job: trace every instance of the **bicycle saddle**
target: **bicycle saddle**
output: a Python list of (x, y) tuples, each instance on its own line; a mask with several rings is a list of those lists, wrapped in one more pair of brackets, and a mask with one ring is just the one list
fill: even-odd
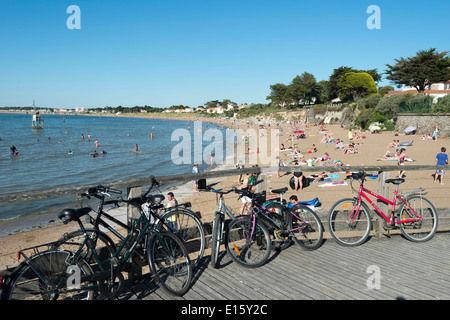
[(385, 180), (385, 183), (391, 183), (397, 185), (401, 184), (401, 183), (405, 182), (405, 179), (399, 178), (395, 179), (389, 179)]
[(78, 220), (80, 217), (90, 212), (92, 208), (86, 207), (85, 208), (75, 209), (65, 209), (58, 214), (58, 218), (65, 224), (69, 223), (69, 222)]
[(275, 189), (271, 190), (272, 193), (283, 194), (289, 189), (286, 187), (283, 188), (279, 189)]

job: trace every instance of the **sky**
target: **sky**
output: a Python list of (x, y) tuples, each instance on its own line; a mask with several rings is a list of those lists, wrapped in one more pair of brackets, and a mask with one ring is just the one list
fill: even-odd
[[(398, 58), (414, 56), (418, 51), (435, 48), (440, 52), (450, 50), (449, 16), (450, 0), (370, 0), (339, 1), (333, 0), (241, 0), (237, 1), (199, 0), (182, 1), (174, 0), (0, 0), (0, 106), (31, 106), (34, 99), (36, 106), (63, 108), (120, 106), (148, 106), (165, 108), (175, 105), (197, 107), (209, 101), (228, 99), (237, 103), (267, 103), (271, 84), (280, 83), (289, 84), (295, 76), (308, 72), (313, 74), (317, 81), (328, 80), (334, 69), (345, 65), (361, 70), (376, 69), (381, 73)], [(379, 8), (379, 17), (366, 10), (374, 4)], [(369, 29), (368, 22), (379, 21), (380, 29)], [(78, 6), (80, 15), (67, 8), (72, 5)], [(379, 85), (392, 85), (385, 78)], [(69, 29), (68, 22), (71, 27), (79, 23), (80, 29)]]

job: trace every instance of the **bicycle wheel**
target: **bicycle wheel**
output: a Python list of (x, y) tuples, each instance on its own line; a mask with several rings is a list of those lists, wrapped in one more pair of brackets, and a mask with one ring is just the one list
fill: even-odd
[[(85, 260), (81, 259), (74, 266), (69, 263), (71, 255), (70, 251), (60, 250), (49, 250), (37, 254), (22, 262), (13, 272), (3, 291), (2, 296), (2, 300), (92, 300), (94, 296), (95, 283), (81, 282), (81, 276), (92, 274), (93, 272), (90, 266)], [(75, 271), (74, 276), (68, 273), (70, 267)], [(78, 274), (80, 277), (77, 279)]]
[(287, 219), (288, 220), (289, 228), (290, 232), (293, 237), (294, 241), (298, 244), (304, 249), (310, 250), (314, 250), (320, 247), (322, 243), (323, 239), (323, 228), (320, 220), (316, 213), (311, 209), (305, 206), (297, 204), (290, 209), (290, 213)]
[[(291, 243), (290, 237), (286, 234), (282, 234), (279, 229), (274, 226), (266, 224), (270, 234), (272, 241), (272, 248), (275, 250), (283, 250), (289, 247)], [(283, 223), (283, 207), (281, 203), (275, 202), (271, 202), (263, 206), (270, 212), (269, 215), (270, 218), (280, 225)], [(286, 231), (288, 229), (288, 225), (285, 221), (285, 227)], [(263, 214), (267, 214), (264, 211)]]
[(187, 292), (191, 284), (192, 278), (192, 266), (190, 262), (189, 256), (187, 251), (180, 239), (171, 232), (163, 231), (162, 232), (154, 233), (149, 237), (148, 254), (149, 266), (156, 283), (161, 285), (164, 290), (171, 294), (181, 296)]
[(422, 220), (402, 223), (397, 223), (403, 235), (409, 240), (416, 242), (424, 242), (430, 240), (436, 233), (438, 225), (438, 218), (436, 210), (431, 202), (427, 199), (417, 195), (408, 198), (406, 204), (403, 204), (399, 211), (400, 215), (398, 221), (412, 219), (422, 218)]
[[(98, 255), (101, 261), (106, 260), (114, 255), (116, 251), (116, 246), (112, 239), (107, 235), (104, 232), (100, 231), (97, 234), (94, 229), (86, 229), (86, 233), (93, 241)], [(57, 241), (61, 244), (57, 245), (59, 249), (76, 252), (84, 242), (86, 238), (82, 230), (78, 230), (67, 234)], [(86, 247), (84, 247), (80, 257), (84, 259), (89, 263), (92, 264), (96, 262), (93, 256), (92, 250), (91, 250)]]
[(253, 268), (263, 265), (269, 258), (271, 250), (271, 241), (269, 233), (265, 225), (256, 220), (256, 222), (253, 217), (246, 215), (237, 218), (231, 222), (226, 231), (225, 242), (226, 248), (232, 259), (241, 265), (246, 267)]
[(189, 210), (182, 208), (176, 208), (165, 213), (159, 218), (164, 221), (164, 222), (168, 230), (174, 233), (184, 244), (189, 253), (191, 261), (194, 267), (199, 264), (203, 256), (206, 242), (204, 229), (200, 220), (194, 213)]
[(349, 198), (340, 200), (333, 205), (329, 212), (328, 219), (329, 228), (332, 236), (340, 245), (347, 246), (356, 246), (361, 244), (366, 241), (372, 228), (370, 212), (367, 206), (362, 201), (358, 211), (358, 199), (352, 198), (354, 199)]
[(222, 237), (223, 230), (224, 218), (221, 213), (216, 213), (214, 218), (212, 230), (211, 243), (211, 265), (214, 269), (218, 267), (218, 257), (220, 248), (220, 244)]

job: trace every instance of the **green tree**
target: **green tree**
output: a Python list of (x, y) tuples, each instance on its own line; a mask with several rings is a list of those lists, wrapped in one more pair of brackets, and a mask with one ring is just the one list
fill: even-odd
[(325, 103), (329, 101), (330, 101), (330, 93), (329, 82), (325, 80), (321, 80), (323, 81), (319, 81), (316, 86), (317, 97), (316, 104), (319, 103)]
[(289, 103), (296, 104), (309, 104), (314, 97), (315, 97), (317, 93), (316, 88), (316, 79), (311, 73), (305, 72), (301, 76), (296, 76), (288, 86), (285, 95), (286, 99)]
[(350, 72), (354, 72), (358, 73), (363, 72), (367, 73), (372, 76), (373, 80), (377, 82), (381, 81), (382, 77), (377, 71), (377, 69), (363, 70), (358, 70), (351, 67), (343, 66), (340, 67), (335, 69), (334, 69), (332, 74), (330, 76), (328, 84), (329, 90), (329, 99), (333, 99), (339, 97), (340, 90), (339, 86), (339, 82), (342, 76)]
[(396, 63), (395, 65), (391, 65), (387, 64), (388, 69), (386, 70), (387, 78), (400, 87), (403, 85), (416, 88), (419, 93), (422, 93), (431, 84), (450, 80), (450, 58), (447, 52), (438, 53), (434, 47), (428, 50), (421, 50), (414, 57), (395, 59)]
[(273, 105), (277, 105), (284, 106), (286, 103), (286, 99), (285, 95), (287, 90), (287, 86), (281, 83), (277, 83), (273, 85), (270, 85), (270, 89), (271, 91), (269, 96), (267, 96), (266, 100), (271, 100), (271, 101)]
[(384, 96), (390, 91), (393, 91), (394, 89), (394, 87), (390, 86), (383, 86), (378, 88), (378, 94), (383, 97)]
[(358, 99), (373, 93), (377, 93), (377, 89), (374, 81), (371, 75), (367, 73), (363, 72), (349, 72), (342, 76), (338, 83), (340, 96), (342, 96), (344, 101), (349, 98), (354, 100)]
[(330, 75), (329, 82), (329, 95), (330, 99), (333, 99), (339, 97), (339, 80), (340, 80), (342, 76), (349, 72), (353, 72), (355, 71), (352, 67), (341, 66), (341, 67), (334, 69), (333, 73)]

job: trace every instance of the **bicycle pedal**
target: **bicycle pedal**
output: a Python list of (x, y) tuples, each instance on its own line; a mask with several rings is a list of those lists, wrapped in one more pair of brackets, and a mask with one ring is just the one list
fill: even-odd
[(391, 237), (390, 233), (386, 232), (381, 233), (388, 238), (392, 238)]

